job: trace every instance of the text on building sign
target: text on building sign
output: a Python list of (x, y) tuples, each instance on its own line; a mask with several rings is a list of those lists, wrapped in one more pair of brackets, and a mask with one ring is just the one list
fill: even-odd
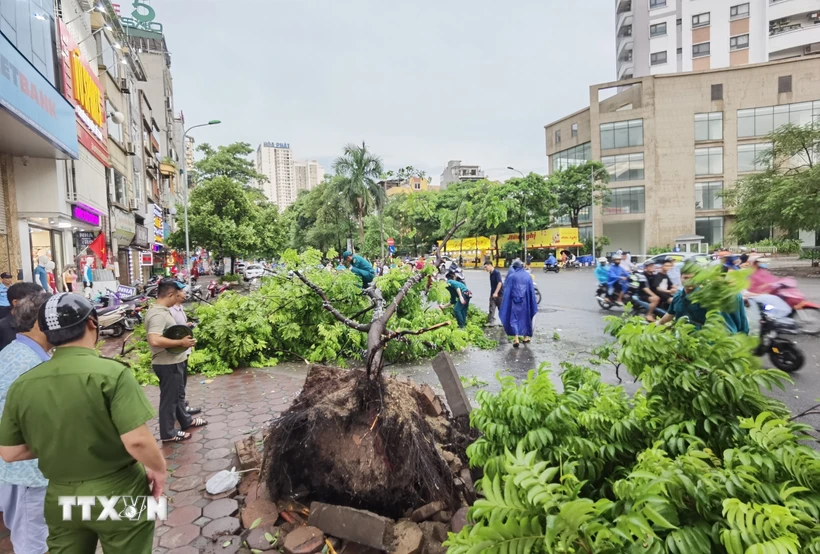
[(95, 226), (99, 226), (100, 222), (100, 216), (84, 208), (79, 205), (73, 205), (72, 208), (72, 217), (87, 224)]

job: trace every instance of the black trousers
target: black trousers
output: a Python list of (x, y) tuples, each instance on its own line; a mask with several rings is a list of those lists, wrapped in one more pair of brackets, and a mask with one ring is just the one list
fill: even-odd
[(189, 404), (186, 397), (187, 378), (188, 364), (187, 358), (183, 363), (184, 364), (183, 373), (182, 387), (180, 392), (183, 403), (183, 406), (187, 409)]
[(186, 369), (186, 362), (181, 362), (176, 364), (164, 365), (153, 365), (153, 369), (160, 382), (159, 430), (161, 440), (171, 439), (176, 435), (175, 424), (178, 420), (182, 431), (191, 426), (192, 418), (185, 409), (184, 384)]

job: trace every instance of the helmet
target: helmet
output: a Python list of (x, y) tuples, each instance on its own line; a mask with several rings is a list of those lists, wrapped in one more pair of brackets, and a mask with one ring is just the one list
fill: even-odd
[(43, 332), (54, 331), (70, 328), (83, 323), (90, 317), (97, 317), (96, 310), (88, 300), (79, 294), (67, 293), (61, 293), (50, 297), (41, 307), (38, 314), (38, 321), (40, 328)]
[(746, 251), (747, 253), (747, 247), (742, 247), (741, 246), (740, 251), (745, 253)]
[(618, 261), (622, 260), (622, 256), (621, 255), (616, 253), (610, 257), (613, 262), (617, 260)]
[(601, 257), (596, 261), (601, 264), (607, 263), (607, 258), (603, 257)]

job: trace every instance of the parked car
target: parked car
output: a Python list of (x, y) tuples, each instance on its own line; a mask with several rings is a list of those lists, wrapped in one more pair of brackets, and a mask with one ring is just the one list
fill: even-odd
[(244, 271), (244, 280), (249, 281), (254, 278), (258, 278), (262, 277), (265, 273), (265, 269), (263, 265), (259, 264), (251, 264), (246, 267)]
[(238, 261), (235, 263), (234, 272), (237, 274), (244, 274), (245, 269), (247, 265), (244, 261)]

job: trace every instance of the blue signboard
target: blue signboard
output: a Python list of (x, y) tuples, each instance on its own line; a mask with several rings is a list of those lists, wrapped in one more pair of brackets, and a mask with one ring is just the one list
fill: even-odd
[(0, 33), (0, 106), (6, 109), (27, 125), (38, 132), (52, 144), (73, 158), (78, 158), (78, 144), (76, 120), (74, 108), (16, 49), (4, 36)]

